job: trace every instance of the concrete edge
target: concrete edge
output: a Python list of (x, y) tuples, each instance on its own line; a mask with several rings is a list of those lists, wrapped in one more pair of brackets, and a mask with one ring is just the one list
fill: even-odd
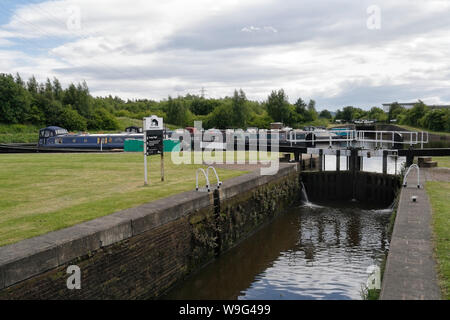
[[(51, 270), (77, 258), (99, 249), (140, 234), (180, 218), (196, 210), (202, 209), (214, 204), (213, 193), (201, 193), (193, 191), (189, 191), (158, 200), (137, 207), (124, 210), (102, 217), (32, 238), (26, 239), (10, 245), (0, 247), (0, 290), (6, 288), (44, 272)], [(227, 199), (248, 191), (297, 171), (297, 165), (283, 164), (276, 175), (268, 176), (261, 176), (258, 171), (247, 174), (225, 181), (221, 189), (221, 199)]]
[[(400, 189), (400, 193), (398, 195), (398, 200), (399, 200), (395, 209), (396, 211), (396, 215), (389, 245), (389, 250), (387, 255), (386, 262), (384, 270), (384, 274), (386, 274), (386, 271), (391, 269), (392, 258), (392, 254), (391, 253), (393, 240), (397, 237), (396, 234), (398, 234), (398, 230), (399, 224), (398, 225), (399, 217), (399, 212), (398, 212), (402, 205), (404, 201), (402, 198), (402, 193), (404, 189), (401, 185)], [(387, 282), (383, 274), (383, 280), (381, 284), (381, 288), (379, 298), (379, 300), (385, 300), (385, 293)]]
[[(386, 262), (379, 300), (411, 300), (412, 298), (406, 295), (410, 292), (405, 290), (403, 294), (396, 297), (392, 297), (392, 292), (386, 292), (393, 289), (389, 287), (389, 281), (386, 281), (386, 273), (391, 278), (402, 277), (400, 269), (394, 269), (393, 265), (399, 261), (398, 256), (400, 252), (412, 249), (407, 246), (416, 243), (420, 243), (425, 248), (414, 248), (415, 253), (423, 256), (424, 259), (430, 258), (432, 262), (435, 275), (424, 273), (422, 275), (432, 276), (432, 280), (429, 279), (425, 282), (430, 285), (424, 289), (427, 295), (422, 295), (421, 300), (433, 300), (442, 299), (442, 289), (439, 284), (438, 275), (437, 263), (434, 250), (434, 231), (432, 227), (432, 217), (433, 213), (429, 196), (425, 188), (426, 181), (430, 181), (427, 177), (427, 172), (421, 169), (420, 174), (423, 196), (426, 203), (430, 211), (429, 224), (426, 226), (431, 237), (426, 239), (421, 236), (415, 238), (414, 229), (409, 224), (409, 234), (406, 235), (398, 230), (405, 225), (412, 211), (408, 209), (406, 204), (410, 201), (408, 197), (402, 197), (402, 193), (412, 190), (418, 190), (414, 187), (410, 186), (406, 188), (400, 187), (399, 201), (397, 207), (397, 214), (392, 233), (389, 250)], [(433, 286), (431, 281), (434, 281), (439, 291), (440, 297), (434, 296)], [(408, 261), (404, 261), (404, 266), (405, 270), (411, 270), (414, 266), (408, 265)], [(410, 276), (404, 279), (410, 281), (415, 279)], [(415, 175), (413, 180), (415, 182)], [(402, 208), (402, 214), (400, 211)]]

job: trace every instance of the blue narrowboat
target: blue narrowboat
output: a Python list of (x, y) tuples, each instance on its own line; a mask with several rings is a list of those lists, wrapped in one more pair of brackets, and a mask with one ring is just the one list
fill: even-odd
[(127, 130), (127, 132), (110, 134), (88, 134), (84, 133), (74, 134), (69, 133), (66, 129), (54, 126), (50, 126), (42, 129), (39, 132), (39, 138), (38, 147), (57, 148), (88, 149), (123, 149), (125, 140), (128, 139), (134, 139), (143, 140), (143, 133), (138, 132), (142, 130)]

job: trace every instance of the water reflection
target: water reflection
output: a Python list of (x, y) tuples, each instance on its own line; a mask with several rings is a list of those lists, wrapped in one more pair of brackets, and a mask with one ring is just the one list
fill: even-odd
[(361, 286), (367, 281), (366, 271), (369, 266), (379, 264), (388, 247), (388, 240), (386, 236), (386, 230), (391, 210), (367, 210), (356, 208), (335, 208), (315, 206), (302, 206), (282, 215), (235, 248), (222, 256), (168, 294), (165, 299), (360, 299)]

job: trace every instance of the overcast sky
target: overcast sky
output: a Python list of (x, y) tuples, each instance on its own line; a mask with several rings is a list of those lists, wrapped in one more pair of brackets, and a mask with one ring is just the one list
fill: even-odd
[(20, 73), (25, 79), (34, 74), (40, 81), (56, 76), (66, 85), (72, 82), (87, 81), (93, 95), (117, 95), (123, 98), (138, 98), (163, 99), (170, 95), (199, 94), (203, 86), (208, 97), (221, 97), (232, 94), (234, 89), (242, 88), (250, 99), (263, 101), (272, 90), (284, 88), (292, 103), (299, 97), (316, 100), (319, 109), (327, 108), (333, 110), (349, 105), (366, 108), (393, 101), (408, 102), (421, 99), (430, 104), (450, 103), (450, 0), (405, 0), (387, 1), (343, 0), (339, 1), (261, 0), (164, 0), (74, 0), (50, 1), (0, 0), (0, 73)]

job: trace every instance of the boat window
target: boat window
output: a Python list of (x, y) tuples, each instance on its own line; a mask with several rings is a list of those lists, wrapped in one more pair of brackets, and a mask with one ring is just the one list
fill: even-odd
[(44, 137), (46, 138), (50, 137), (50, 133), (52, 133), (48, 130), (45, 130), (44, 133)]

